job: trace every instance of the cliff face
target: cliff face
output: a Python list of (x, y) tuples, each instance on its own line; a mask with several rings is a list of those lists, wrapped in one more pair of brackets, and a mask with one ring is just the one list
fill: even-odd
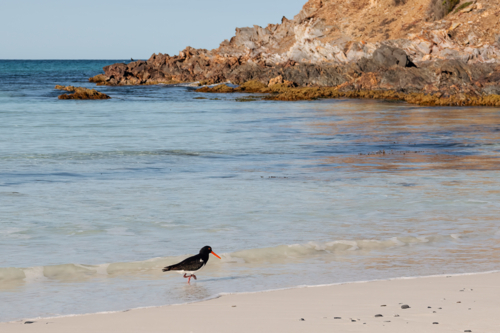
[(272, 63), (281, 63), (291, 59), (298, 62), (327, 62), (339, 64), (355, 61), (372, 54), (375, 49), (384, 44), (401, 48), (416, 62), (437, 59), (459, 59), (467, 63), (482, 62), (494, 62), (500, 60), (500, 0), (492, 0), (479, 2), (469, 1), (456, 2), (450, 13), (440, 20), (433, 20), (437, 16), (441, 16), (446, 9), (450, 0), (321, 0), (310, 0), (296, 17), (290, 21), (284, 18), (282, 24), (269, 26), (265, 28), (258, 27), (238, 29), (231, 41), (222, 43), (218, 51), (224, 53), (241, 55), (246, 54), (264, 59)]
[(199, 81), (208, 84), (230, 81), (238, 84), (255, 79), (267, 84), (269, 80), (279, 75), (297, 85), (338, 86), (354, 88), (369, 84), (371, 89), (391, 89), (407, 91), (444, 91), (449, 94), (456, 93), (470, 93), (481, 94), (500, 93), (498, 82), (500, 57), (500, 0), (324, 0), (309, 0), (300, 12), (291, 20), (283, 18), (281, 24), (271, 24), (265, 27), (238, 28), (234, 37), (221, 43), (219, 48), (210, 50), (187, 48), (177, 56), (155, 54), (147, 61), (139, 61), (128, 64), (115, 64), (104, 68), (105, 74), (94, 82), (113, 85), (170, 83)]

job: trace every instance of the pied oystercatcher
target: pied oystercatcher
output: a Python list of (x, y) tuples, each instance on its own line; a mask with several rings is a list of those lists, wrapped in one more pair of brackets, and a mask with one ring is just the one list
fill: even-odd
[(188, 284), (192, 276), (195, 280), (197, 279), (194, 272), (198, 271), (204, 267), (208, 263), (210, 253), (217, 257), (217, 258), (221, 259), (217, 254), (213, 252), (211, 246), (204, 246), (197, 255), (188, 258), (179, 263), (163, 268), (163, 272), (170, 271), (176, 271), (179, 273), (184, 274), (184, 278), (188, 278)]

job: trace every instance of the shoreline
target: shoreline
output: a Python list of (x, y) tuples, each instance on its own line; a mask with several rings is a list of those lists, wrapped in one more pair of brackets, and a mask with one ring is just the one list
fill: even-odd
[(295, 87), (291, 85), (281, 84), (266, 86), (257, 81), (249, 81), (236, 88), (232, 88), (224, 84), (211, 87), (206, 86), (196, 90), (196, 92), (203, 93), (251, 93), (266, 94), (266, 96), (262, 96), (242, 98), (243, 101), (263, 100), (278, 101), (302, 101), (324, 99), (340, 99), (344, 98), (353, 99), (368, 99), (398, 101), (423, 106), (479, 106), (500, 107), (500, 95), (487, 95), (463, 94), (461, 93), (449, 95), (445, 95), (441, 93), (418, 93), (400, 92), (392, 90), (354, 90), (350, 89), (346, 90), (340, 86), (334, 87)]
[[(401, 302), (416, 303), (414, 299), (429, 293), (432, 289), (442, 290), (444, 299), (451, 297), (447, 288), (459, 281), (458, 285), (462, 285), (461, 289), (455, 292), (460, 293), (468, 288), (472, 291), (483, 286), (485, 281), (494, 287), (495, 291), (475, 299), (474, 303), (483, 301), (488, 302), (489, 297), (496, 299), (500, 296), (500, 270), (483, 272), (433, 275), (427, 276), (399, 277), (376, 280), (346, 282), (317, 285), (303, 285), (287, 288), (249, 292), (221, 293), (200, 301), (185, 303), (137, 308), (122, 310), (49, 317), (42, 317), (5, 322), (0, 322), (1, 332), (23, 332), (27, 331), (46, 332), (59, 332), (56, 327), (61, 327), (61, 332), (75, 326), (82, 327), (81, 331), (92, 330), (99, 332), (109, 332), (103, 326), (116, 325), (125, 321), (132, 325), (123, 327), (120, 331), (131, 332), (146, 325), (143, 321), (145, 317), (150, 318), (151, 314), (167, 314), (180, 312), (185, 316), (194, 313), (199, 314), (198, 307), (212, 309), (206, 313), (215, 318), (218, 311), (227, 311), (228, 303), (235, 303), (236, 307), (238, 302), (249, 303), (258, 309), (263, 305), (277, 301), (282, 297), (289, 297), (293, 294), (299, 294), (306, 298), (310, 297), (314, 298), (313, 304), (328, 302), (322, 295), (327, 292), (347, 289), (348, 293), (344, 295), (343, 302), (349, 303), (351, 297), (360, 296), (359, 291), (364, 289), (366, 294), (382, 298), (379, 302), (383, 305), (390, 302), (381, 300), (391, 294), (395, 287), (399, 288), (403, 287), (400, 293), (409, 295), (401, 296)], [(377, 324), (375, 313), (370, 317), (353, 309), (352, 318), (366, 329), (370, 328), (371, 332), (378, 332), (371, 324)], [(397, 317), (390, 317), (390, 322), (394, 324), (404, 310), (400, 309), (394, 304), (388, 304), (383, 307), (372, 307), (371, 311), (380, 312), (385, 308), (400, 312)], [(224, 320), (220, 320), (220, 326), (211, 330), (200, 330), (204, 332), (225, 332)], [(287, 304), (282, 305), (292, 312), (304, 308), (299, 304)], [(155, 332), (160, 328), (166, 326), (157, 327), (154, 322), (148, 321), (146, 330)], [(304, 330), (294, 330), (300, 319), (288, 323), (287, 331), (294, 331), (300, 332)], [(240, 320), (249, 320), (254, 315), (239, 312)], [(343, 319), (335, 319), (326, 316), (325, 320), (339, 320), (333, 324), (344, 323), (344, 316), (339, 316)], [(365, 332), (357, 326), (356, 330), (351, 330), (347, 327), (343, 328), (345, 332)], [(194, 327), (184, 332), (198, 332), (201, 327)], [(437, 300), (428, 300), (429, 306), (436, 311), (431, 303)], [(386, 332), (390, 323), (388, 321), (383, 331)], [(433, 326), (438, 324), (431, 324), (434, 328), (446, 328), (442, 326)], [(255, 327), (250, 330), (244, 329), (240, 332), (254, 331)], [(416, 288), (416, 286), (426, 286), (427, 289)], [(272, 318), (266, 319), (272, 324)], [(322, 321), (318, 321), (318, 325), (323, 325)], [(339, 313), (346, 310), (339, 308)], [(385, 314), (382, 318), (389, 320)], [(181, 329), (174, 332), (181, 332), (185, 331)], [(313, 312), (307, 315), (311, 316), (315, 314)], [(266, 315), (265, 311), (259, 315)], [(27, 326), (26, 322), (33, 322)], [(446, 332), (449, 330), (435, 330)], [(397, 327), (401, 328), (398, 323)], [(195, 283), (192, 287), (196, 287)]]

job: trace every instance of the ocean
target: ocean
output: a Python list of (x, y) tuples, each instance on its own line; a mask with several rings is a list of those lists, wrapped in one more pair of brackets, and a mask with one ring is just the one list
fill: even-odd
[[(95, 87), (86, 80), (117, 60), (55, 61), (0, 61), (0, 321), (111, 311), (198, 301), (226, 293), (260, 291), (301, 286), (402, 277), (480, 272), (500, 269), (500, 108), (429, 108), (397, 102), (346, 99), (294, 102), (248, 101), (246, 94), (203, 94), (188, 86), (96, 87), (113, 99), (93, 101), (58, 100), (55, 84)], [(163, 273), (160, 269), (196, 253), (207, 244), (223, 259), (213, 257), (189, 286), (179, 273)]]

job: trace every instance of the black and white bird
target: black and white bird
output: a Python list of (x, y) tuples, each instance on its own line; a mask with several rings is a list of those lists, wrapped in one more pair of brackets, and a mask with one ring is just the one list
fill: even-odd
[(204, 246), (197, 255), (188, 258), (179, 263), (163, 268), (163, 272), (170, 271), (176, 271), (179, 273), (184, 274), (184, 278), (188, 278), (188, 284), (192, 276), (195, 280), (197, 279), (194, 273), (202, 269), (207, 263), (209, 259), (209, 254), (212, 254), (218, 258), (221, 259), (217, 254), (213, 252), (211, 246)]

